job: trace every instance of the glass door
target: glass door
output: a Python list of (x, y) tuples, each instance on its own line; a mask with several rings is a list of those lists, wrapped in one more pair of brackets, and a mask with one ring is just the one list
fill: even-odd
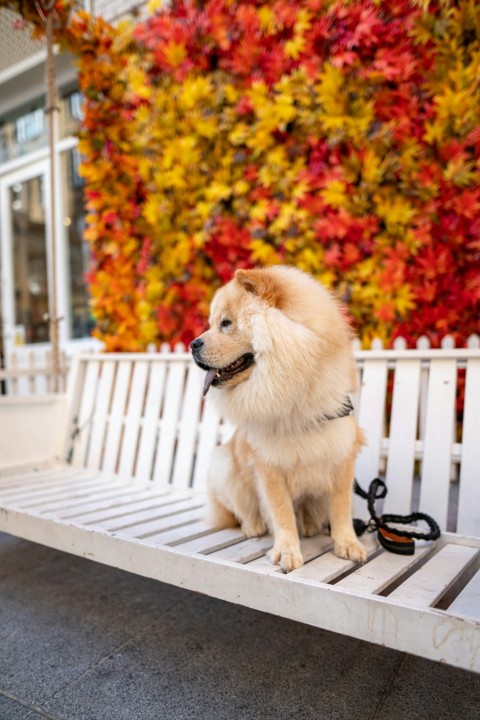
[(3, 352), (7, 360), (13, 350), (44, 350), (49, 338), (48, 314), (51, 280), (49, 276), (50, 252), (47, 240), (51, 221), (48, 210), (48, 163), (42, 162), (4, 178), (0, 181), (1, 233), (1, 269)]

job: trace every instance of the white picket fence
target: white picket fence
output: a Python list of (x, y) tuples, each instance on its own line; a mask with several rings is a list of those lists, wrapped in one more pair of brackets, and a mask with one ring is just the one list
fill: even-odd
[[(53, 376), (53, 363), (51, 350), (38, 355), (34, 350), (26, 353), (12, 353), (9, 357), (5, 367), (0, 368), (0, 394), (12, 396), (39, 396), (51, 393), (54, 387)], [(66, 388), (69, 361), (65, 352), (60, 352), (60, 365), (59, 388), (60, 392), (64, 392)]]

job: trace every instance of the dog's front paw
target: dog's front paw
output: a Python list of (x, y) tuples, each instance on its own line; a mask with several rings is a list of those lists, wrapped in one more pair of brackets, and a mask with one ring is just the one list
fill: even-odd
[(346, 538), (346, 539), (334, 542), (334, 553), (341, 558), (348, 559), (363, 564), (366, 562), (367, 556), (364, 546), (355, 538)]
[(274, 547), (270, 550), (268, 554), (271, 560), (275, 564), (279, 564), (283, 571), (283, 572), (287, 573), (295, 569), (299, 568), (304, 565), (303, 557), (299, 549), (293, 546), (283, 545), (274, 545)]

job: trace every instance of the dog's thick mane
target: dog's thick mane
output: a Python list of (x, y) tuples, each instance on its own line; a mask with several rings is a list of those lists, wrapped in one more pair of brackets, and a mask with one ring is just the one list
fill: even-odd
[(331, 294), (309, 276), (292, 267), (276, 266), (265, 270), (237, 271), (235, 281), (245, 290), (255, 356), (255, 365), (248, 380), (234, 387), (215, 391), (214, 396), (221, 412), (238, 427), (272, 425), (273, 421), (279, 432), (299, 432), (308, 425), (309, 419), (319, 416), (335, 415), (349, 393), (355, 389), (355, 370), (351, 342), (351, 332), (339, 306)]

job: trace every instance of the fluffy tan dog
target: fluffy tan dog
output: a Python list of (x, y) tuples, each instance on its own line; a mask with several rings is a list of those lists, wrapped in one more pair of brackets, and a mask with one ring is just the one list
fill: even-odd
[(211, 306), (210, 329), (191, 343), (194, 360), (206, 371), (204, 394), (210, 389), (221, 413), (236, 426), (232, 440), (214, 450), (209, 476), (209, 518), (218, 528), (239, 525), (248, 537), (259, 536), (270, 530), (275, 538), (270, 558), (286, 572), (303, 565), (299, 535), (310, 536), (323, 531), (330, 524), (335, 553), (341, 557), (364, 562), (366, 555), (352, 528), (351, 499), (355, 458), (363, 441), (363, 435), (350, 411), (349, 393), (355, 388), (355, 371), (350, 330), (338, 305), (329, 292), (311, 277), (292, 267), (276, 266), (268, 269), (238, 270), (233, 280), (216, 293)]

